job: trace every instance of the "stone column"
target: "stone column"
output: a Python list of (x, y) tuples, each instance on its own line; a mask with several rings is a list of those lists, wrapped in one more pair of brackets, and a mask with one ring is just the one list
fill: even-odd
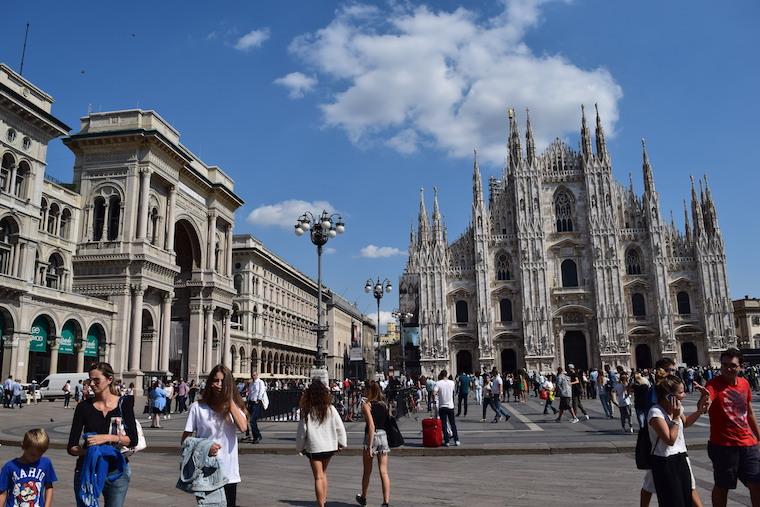
[(203, 367), (203, 355), (204, 317), (202, 305), (195, 303), (190, 303), (189, 337), (188, 350), (184, 350), (184, 344), (182, 353), (187, 365), (188, 379), (194, 379), (197, 381), (201, 378)]
[(231, 325), (230, 312), (225, 312), (223, 319), (223, 346), (222, 355), (223, 359), (222, 363), (226, 366), (230, 367), (232, 366), (231, 359), (231, 354), (230, 350), (231, 344)]
[(209, 305), (204, 307), (205, 321), (206, 328), (205, 333), (206, 340), (205, 344), (204, 361), (204, 373), (208, 374), (214, 366), (213, 364), (213, 306)]
[(174, 251), (175, 220), (176, 190), (176, 186), (172, 185), (169, 188), (169, 193), (166, 217), (166, 231), (165, 249), (170, 252)]
[(125, 205), (122, 201), (119, 206), (120, 213), (119, 214), (119, 222), (117, 234), (116, 239), (118, 241), (123, 241), (124, 235), (124, 223)]
[(50, 368), (49, 373), (53, 374), (57, 373), (57, 367), (59, 351), (59, 337), (51, 337), (53, 343), (51, 347), (50, 364)]
[(12, 264), (10, 274), (15, 277), (19, 277), (19, 262), (21, 250), (20, 246), (17, 242), (11, 249), (12, 260)]
[(90, 203), (83, 208), (82, 221), (82, 226), (83, 230), (82, 234), (84, 235), (83, 239), (86, 243), (92, 240), (92, 213), (93, 207)]
[(226, 228), (226, 244), (227, 248), (226, 265), (226, 270), (225, 270), (227, 277), (232, 275), (232, 246), (233, 241), (232, 228), (231, 224), (228, 224)]
[(216, 260), (215, 256), (216, 238), (216, 222), (217, 216), (216, 211), (212, 211), (209, 215), (208, 220), (208, 229), (207, 234), (208, 248), (207, 257), (206, 270), (211, 271), (215, 271)]
[(161, 316), (162, 320), (161, 325), (160, 348), (160, 361), (159, 370), (165, 372), (169, 372), (169, 350), (171, 330), (171, 311), (172, 301), (174, 294), (170, 292), (168, 292), (163, 295)]
[(144, 294), (145, 291), (142, 286), (137, 285), (133, 290), (132, 311), (132, 322), (130, 332), (129, 352), (128, 361), (128, 370), (131, 372), (139, 372), (141, 347), (142, 310)]
[(19, 278), (26, 280), (26, 278), (24, 274), (25, 270), (26, 243), (21, 243), (18, 245), (19, 249), (19, 255), (18, 270), (15, 275)]
[(86, 344), (86, 338), (78, 340), (78, 342), (75, 346), (77, 357), (77, 362), (76, 371), (81, 373), (84, 372), (84, 368), (85, 360), (84, 351)]
[(148, 216), (149, 212), (148, 199), (149, 193), (151, 172), (149, 168), (144, 168), (140, 170), (140, 188), (138, 212), (137, 239), (145, 239), (146, 237)]
[(15, 185), (17, 174), (18, 166), (19, 165), (15, 164), (11, 166), (10, 177), (8, 187), (8, 193), (15, 195)]
[(110, 203), (110, 199), (106, 199), (104, 207), (104, 215), (102, 231), (100, 241), (107, 241), (109, 236), (110, 222), (109, 217)]

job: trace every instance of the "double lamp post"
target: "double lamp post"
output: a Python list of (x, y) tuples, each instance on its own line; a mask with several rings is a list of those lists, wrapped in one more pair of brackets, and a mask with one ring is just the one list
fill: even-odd
[(364, 289), (366, 293), (372, 292), (377, 302), (376, 340), (376, 376), (380, 371), (380, 302), (384, 294), (392, 292), (392, 284), (388, 279), (384, 279), (381, 283), (379, 276), (375, 282), (370, 277), (366, 283)]

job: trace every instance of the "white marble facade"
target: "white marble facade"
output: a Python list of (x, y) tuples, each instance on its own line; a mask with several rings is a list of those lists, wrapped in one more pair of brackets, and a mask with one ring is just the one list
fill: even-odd
[(673, 219), (663, 216), (647, 151), (643, 145), (643, 196), (613, 180), (611, 160), (597, 111), (595, 146), (583, 112), (579, 152), (557, 139), (543, 153), (537, 154), (528, 117), (524, 152), (514, 112), (509, 113), (508, 160), (501, 179), (489, 179), (489, 196), (484, 193), (476, 154), (472, 185), (471, 224), (458, 239), (449, 243), (435, 194), (431, 220), (421, 192), (417, 230), (410, 233), (408, 264), (400, 282), (401, 308), (418, 316), (409, 326), (420, 326), (422, 372), (490, 369), (547, 371), (569, 363), (585, 368), (606, 364), (647, 367), (663, 355), (688, 364), (716, 362), (719, 351), (737, 342), (727, 281), (725, 248), (707, 178), (691, 186), (690, 204), (684, 204), (685, 229), (678, 229)]

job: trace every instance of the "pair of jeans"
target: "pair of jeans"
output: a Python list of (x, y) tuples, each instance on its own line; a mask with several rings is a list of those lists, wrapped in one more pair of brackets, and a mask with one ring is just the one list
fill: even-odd
[(483, 401), (482, 398), (482, 389), (477, 389), (475, 390), (476, 404), (480, 405)]
[(177, 411), (180, 413), (187, 411), (187, 396), (185, 395), (183, 396), (178, 396), (177, 398), (178, 404)]
[[(131, 470), (129, 464), (126, 464), (122, 475), (114, 481), (106, 481), (102, 492), (103, 500), (102, 507), (124, 507), (125, 501), (131, 477)], [(87, 507), (80, 501), (78, 493), (81, 482), (80, 470), (76, 470), (74, 478), (74, 490), (77, 507)]]
[(638, 421), (639, 429), (643, 431), (646, 427), (647, 423), (646, 424), (647, 415), (648, 411), (643, 409), (636, 408), (636, 416)]
[(465, 417), (467, 415), (468, 397), (468, 393), (461, 393), (461, 391), (458, 395), (458, 405), (457, 416), (461, 415), (462, 409), (462, 403), (464, 400), (464, 413)]
[(619, 406), (621, 424), (624, 431), (626, 427), (626, 421), (631, 429), (632, 428), (631, 413), (631, 405), (627, 405), (625, 406)]
[(251, 415), (249, 422), (249, 429), (251, 436), (254, 440), (260, 440), (262, 437), (258, 425), (258, 420), (263, 414), (263, 406), (261, 401), (253, 402), (248, 401), (248, 409)]
[(490, 396), (486, 396), (482, 401), (482, 419), (484, 420), (486, 419), (486, 415), (487, 409), (489, 406), (493, 408), (492, 402)]
[(603, 408), (606, 417), (611, 418), (613, 417), (611, 404), (608, 391), (601, 389), (599, 391), (599, 399)]
[(64, 408), (65, 408), (69, 407), (70, 403), (71, 394), (70, 393), (66, 393), (64, 396)]
[(442, 423), (442, 428), (444, 443), (448, 444), (450, 439), (449, 434), (449, 425), (451, 426), (452, 436), (455, 442), (459, 441), (454, 412), (454, 408), (440, 407), (439, 409), (439, 413)]
[(501, 405), (501, 399), (497, 396), (493, 396), (491, 399), (492, 407), (495, 412), (494, 420), (498, 420), (498, 416), (504, 416), (506, 421), (511, 417)]
[(553, 405), (553, 400), (547, 397), (544, 408), (543, 413), (547, 414), (550, 407), (554, 414), (558, 413), (557, 412), (557, 410)]

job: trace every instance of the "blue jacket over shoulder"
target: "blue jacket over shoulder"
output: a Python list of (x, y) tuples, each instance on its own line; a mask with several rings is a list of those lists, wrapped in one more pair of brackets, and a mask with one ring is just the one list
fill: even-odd
[(193, 493), (196, 497), (197, 505), (225, 507), (227, 505), (223, 487), (228, 481), (222, 470), (217, 457), (208, 455), (210, 447), (215, 443), (210, 439), (189, 437), (182, 443), (180, 474), (176, 487), (186, 492)]

